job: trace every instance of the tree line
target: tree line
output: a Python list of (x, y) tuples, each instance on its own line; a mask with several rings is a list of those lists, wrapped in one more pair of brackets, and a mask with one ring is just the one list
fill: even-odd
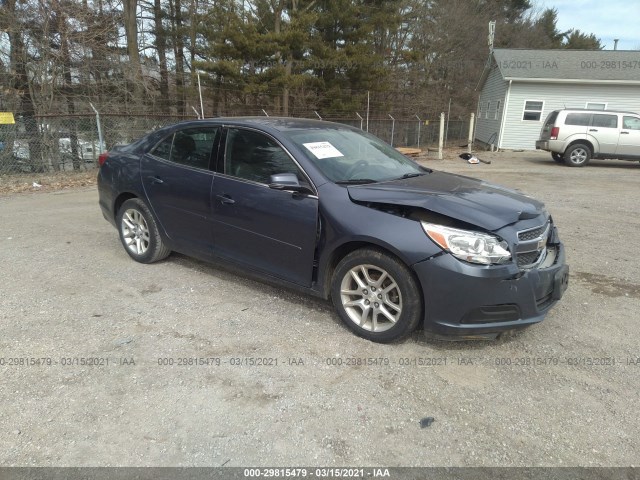
[(91, 112), (89, 102), (103, 112), (130, 114), (157, 114), (188, 115), (201, 108), (198, 93), (198, 74), (203, 95), (204, 116), (268, 112), (274, 115), (307, 115), (317, 110), (326, 116), (352, 116), (368, 102), (372, 111), (411, 116), (416, 113), (443, 111), (450, 97), (461, 114), (474, 110), (477, 92), (473, 91), (489, 52), (487, 44), (488, 21), (497, 21), (494, 46), (513, 48), (603, 48), (596, 36), (578, 31), (558, 31), (556, 10), (534, 11), (530, 0), (0, 0), (0, 111), (14, 111), (26, 119), (45, 114), (75, 114)]

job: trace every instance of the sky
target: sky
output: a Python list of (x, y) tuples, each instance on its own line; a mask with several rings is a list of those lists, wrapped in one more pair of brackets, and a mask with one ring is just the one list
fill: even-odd
[(592, 33), (599, 38), (606, 49), (613, 49), (614, 38), (619, 38), (618, 50), (640, 50), (640, 29), (638, 25), (640, 21), (640, 0), (535, 0), (531, 3), (541, 11), (546, 8), (555, 8), (558, 12), (558, 19), (557, 26), (560, 31), (565, 31), (572, 28), (580, 30), (588, 34)]

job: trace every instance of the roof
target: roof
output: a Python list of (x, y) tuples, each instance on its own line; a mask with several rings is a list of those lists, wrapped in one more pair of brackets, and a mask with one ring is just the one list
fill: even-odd
[(279, 131), (284, 131), (300, 129), (321, 128), (329, 128), (348, 129), (352, 128), (346, 125), (323, 120), (302, 118), (263, 116), (255, 116), (253, 117), (220, 117), (206, 120), (212, 120), (227, 125), (249, 126), (256, 125), (267, 126)]
[(640, 85), (640, 56), (637, 51), (613, 50), (584, 50), (562, 49), (545, 50), (525, 49), (494, 49), (493, 54), (493, 62), (487, 64), (479, 81), (478, 88), (482, 87), (487, 78), (491, 68), (498, 68), (504, 80), (531, 82), (594, 83), (601, 84), (635, 84)]

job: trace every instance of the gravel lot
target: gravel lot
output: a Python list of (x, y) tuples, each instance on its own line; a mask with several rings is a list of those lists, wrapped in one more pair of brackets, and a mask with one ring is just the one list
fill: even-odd
[[(566, 245), (572, 275), (569, 290), (543, 323), (503, 341), (453, 343), (425, 339), (421, 331), (399, 344), (379, 345), (357, 338), (342, 326), (329, 303), (251, 280), (233, 271), (176, 255), (159, 264), (144, 266), (130, 260), (118, 241), (117, 232), (100, 215), (95, 187), (0, 197), (0, 403), (0, 466), (331, 466), (639, 466), (640, 438), (638, 402), (640, 387), (640, 351), (638, 317), (640, 310), (640, 271), (636, 254), (640, 221), (638, 213), (639, 163), (593, 161), (588, 167), (575, 169), (555, 164), (545, 153), (483, 153), (492, 165), (470, 165), (458, 159), (424, 161), (430, 167), (479, 177), (517, 188), (546, 202)], [(249, 359), (266, 359), (278, 365), (252, 366)], [(353, 365), (353, 359), (376, 359), (377, 365)], [(87, 357), (109, 365), (81, 365)], [(434, 417), (431, 426), (421, 429), (420, 419)]]

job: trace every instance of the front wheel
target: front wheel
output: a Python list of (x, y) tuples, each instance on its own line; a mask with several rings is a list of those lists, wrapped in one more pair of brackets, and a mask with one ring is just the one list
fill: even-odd
[(574, 167), (582, 167), (586, 165), (591, 158), (591, 151), (589, 147), (583, 144), (576, 144), (571, 146), (565, 151), (564, 158), (564, 162), (568, 165)]
[(127, 253), (136, 261), (147, 264), (161, 260), (165, 258), (170, 254), (170, 250), (165, 246), (160, 235), (158, 227), (149, 209), (145, 203), (137, 198), (133, 198), (124, 202), (119, 211), (117, 217), (117, 223), (121, 241)]
[(412, 273), (406, 266), (394, 257), (378, 249), (362, 249), (350, 253), (338, 264), (333, 277), (331, 294), (334, 305), (343, 322), (357, 335), (377, 343), (387, 343), (403, 338), (415, 330), (422, 316), (422, 304), (420, 291)]

